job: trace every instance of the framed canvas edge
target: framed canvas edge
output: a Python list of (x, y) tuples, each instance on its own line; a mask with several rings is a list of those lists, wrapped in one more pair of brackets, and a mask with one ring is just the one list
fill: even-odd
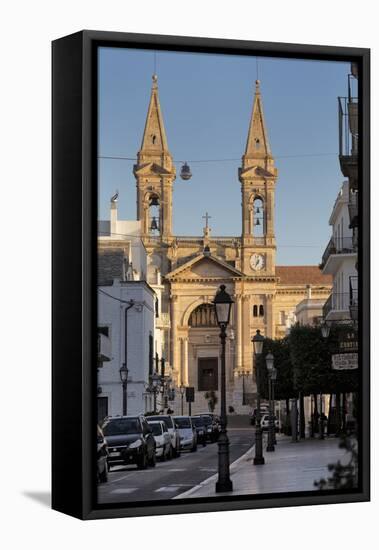
[[(370, 501), (370, 398), (370, 377), (369, 373), (370, 357), (370, 273), (369, 268), (370, 238), (369, 220), (370, 166), (369, 136), (370, 126), (370, 49), (360, 48), (273, 43), (234, 40), (93, 31), (82, 31), (53, 42), (53, 49), (61, 46), (71, 39), (81, 44), (78, 50), (82, 66), (81, 80), (82, 94), (80, 166), (76, 166), (77, 182), (81, 192), (80, 212), (76, 205), (71, 216), (76, 220), (75, 227), (81, 226), (80, 250), (82, 261), (77, 280), (81, 293), (81, 331), (80, 360), (81, 368), (65, 386), (66, 390), (81, 388), (80, 442), (76, 439), (76, 454), (81, 457), (79, 470), (74, 477), (81, 480), (78, 491), (73, 493), (73, 506), (60, 506), (53, 492), (53, 508), (81, 519), (93, 519), (215, 511), (236, 510), (275, 507), (361, 502)], [(92, 443), (95, 437), (93, 420), (94, 411), (93, 396), (96, 389), (96, 377), (92, 371), (92, 337), (95, 320), (94, 307), (97, 286), (93, 284), (93, 265), (96, 252), (93, 236), (96, 232), (96, 218), (93, 214), (96, 201), (92, 187), (94, 176), (93, 150), (97, 136), (94, 126), (95, 112), (97, 105), (94, 83), (94, 47), (113, 44), (120, 46), (155, 47), (200, 51), (240, 53), (251, 56), (253, 52), (281, 57), (302, 57), (316, 59), (355, 59), (364, 70), (360, 85), (362, 94), (362, 138), (361, 170), (364, 201), (361, 196), (360, 255), (361, 329), (362, 393), (366, 397), (361, 404), (363, 428), (361, 433), (362, 457), (362, 492), (333, 495), (314, 494), (303, 496), (289, 495), (247, 500), (236, 497), (227, 501), (215, 497), (205, 502), (186, 502), (174, 505), (144, 503), (140, 506), (128, 507), (99, 508), (94, 505), (95, 497)], [(56, 358), (55, 369), (53, 359), (53, 389), (56, 385), (55, 375), (63, 369), (62, 361)], [(56, 442), (55, 453), (64, 450), (64, 444)], [(78, 235), (68, 231), (68, 240), (73, 242)], [(53, 346), (62, 338), (53, 331)], [(54, 415), (53, 430), (62, 423)], [(53, 462), (53, 477), (61, 477)], [(54, 307), (54, 294), (53, 290), (53, 320), (58, 315)], [(53, 89), (53, 138), (54, 134), (54, 93)], [(62, 276), (56, 273), (54, 277), (57, 283)], [(57, 185), (53, 169), (53, 188)], [(58, 154), (53, 145), (53, 157)]]

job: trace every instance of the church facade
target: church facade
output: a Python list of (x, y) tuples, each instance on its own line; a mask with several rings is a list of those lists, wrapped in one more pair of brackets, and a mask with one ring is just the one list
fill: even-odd
[(178, 236), (173, 233), (173, 188), (176, 176), (175, 164), (169, 150), (159, 98), (157, 77), (154, 76), (142, 143), (133, 169), (137, 190), (137, 218), (140, 222), (141, 238), (148, 255), (147, 282), (153, 288), (159, 286), (159, 328), (161, 332), (162, 352), (176, 392), (174, 407), (176, 413), (180, 412), (180, 386), (191, 386), (195, 388), (195, 401), (192, 407), (193, 412), (208, 410), (206, 392), (220, 392), (220, 339), (212, 304), (215, 295), (222, 283), (234, 300), (226, 345), (226, 361), (227, 405), (232, 405), (236, 412), (246, 412), (255, 402), (256, 390), (251, 340), (258, 328), (263, 335), (272, 338), (282, 337), (295, 320), (294, 313), (297, 305), (309, 295), (323, 303), (329, 297), (331, 289), (330, 277), (323, 275), (317, 266), (276, 266), (275, 209), (275, 192), (278, 174), (270, 147), (264, 116), (260, 84), (256, 82), (255, 91), (245, 150), (237, 174), (241, 187), (241, 236), (213, 236), (207, 213), (202, 236)]

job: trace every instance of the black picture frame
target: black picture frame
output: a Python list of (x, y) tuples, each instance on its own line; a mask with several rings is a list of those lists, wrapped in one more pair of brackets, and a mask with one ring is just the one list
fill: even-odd
[[(370, 497), (370, 236), (370, 49), (307, 45), (107, 32), (86, 30), (54, 41), (52, 45), (52, 68), (53, 124), (52, 128), (53, 232), (53, 345), (52, 368), (52, 506), (55, 510), (83, 519), (91, 519), (275, 507), (368, 501)], [(360, 407), (360, 487), (352, 492), (325, 491), (311, 494), (303, 493), (221, 497), (216, 498), (135, 503), (128, 505), (96, 505), (96, 476), (93, 451), (96, 438), (96, 356), (96, 314), (97, 154), (97, 74), (96, 53), (99, 46), (126, 47), (178, 51), (327, 60), (355, 61), (359, 68), (359, 109), (360, 158), (359, 162), (360, 184), (359, 207), (359, 301), (360, 305), (359, 350), (362, 396)]]

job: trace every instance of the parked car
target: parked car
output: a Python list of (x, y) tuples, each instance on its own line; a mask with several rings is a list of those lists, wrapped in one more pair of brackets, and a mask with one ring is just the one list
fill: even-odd
[(207, 433), (207, 428), (205, 424), (204, 418), (200, 416), (192, 416), (191, 419), (193, 425), (196, 430), (197, 436), (197, 442), (202, 445), (206, 447)]
[(191, 417), (189, 416), (175, 416), (174, 421), (178, 428), (180, 437), (180, 448), (183, 450), (189, 449), (192, 453), (197, 450), (197, 437), (196, 430), (192, 424)]
[[(255, 426), (257, 413), (257, 408), (255, 408), (249, 412), (250, 419), (250, 423)], [(264, 414), (268, 414), (269, 411), (267, 406), (265, 405), (260, 406), (261, 420)]]
[(151, 428), (143, 415), (136, 416), (128, 416), (108, 417), (103, 424), (102, 429), (108, 444), (108, 468), (115, 464), (136, 464), (139, 469), (144, 469), (149, 465), (154, 467), (156, 463), (156, 456), (155, 452), (156, 444)]
[(108, 455), (108, 449), (107, 442), (101, 429), (99, 425), (97, 425), (97, 477), (99, 483), (103, 483), (108, 481), (108, 461), (107, 463)]
[[(261, 418), (261, 427), (264, 431), (268, 430), (269, 426), (269, 414), (264, 414)], [(277, 417), (276, 416), (274, 417), (275, 431), (278, 432), (279, 430), (279, 421)]]
[(215, 418), (210, 414), (206, 413), (202, 413), (198, 415), (195, 416), (198, 416), (202, 418), (205, 424), (206, 428), (206, 435), (207, 439), (211, 442), (213, 442), (217, 441), (220, 432), (219, 423), (216, 416), (216, 418)]
[(172, 458), (172, 454), (171, 439), (166, 425), (163, 421), (159, 421), (151, 420), (148, 417), (147, 421), (152, 430), (156, 445), (156, 457), (161, 459), (162, 461)]
[(149, 421), (155, 420), (164, 422), (168, 430), (171, 440), (172, 456), (176, 457), (180, 456), (180, 437), (178, 429), (175, 427), (175, 423), (171, 415), (153, 415), (148, 417)]

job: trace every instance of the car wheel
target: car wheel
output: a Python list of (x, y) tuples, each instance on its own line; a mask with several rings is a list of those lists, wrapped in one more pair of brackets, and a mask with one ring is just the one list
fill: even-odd
[(143, 470), (147, 468), (147, 459), (146, 452), (144, 452), (142, 456), (140, 458), (137, 463), (137, 467), (139, 470)]
[(167, 460), (171, 460), (173, 455), (172, 454), (172, 447), (170, 444), (169, 449), (167, 456)]
[(155, 467), (156, 465), (156, 460), (155, 449), (153, 453), (153, 454), (149, 462), (149, 464), (151, 467)]
[(99, 479), (100, 483), (104, 483), (108, 481), (108, 467), (106, 462), (104, 468), (104, 469), (99, 475)]

